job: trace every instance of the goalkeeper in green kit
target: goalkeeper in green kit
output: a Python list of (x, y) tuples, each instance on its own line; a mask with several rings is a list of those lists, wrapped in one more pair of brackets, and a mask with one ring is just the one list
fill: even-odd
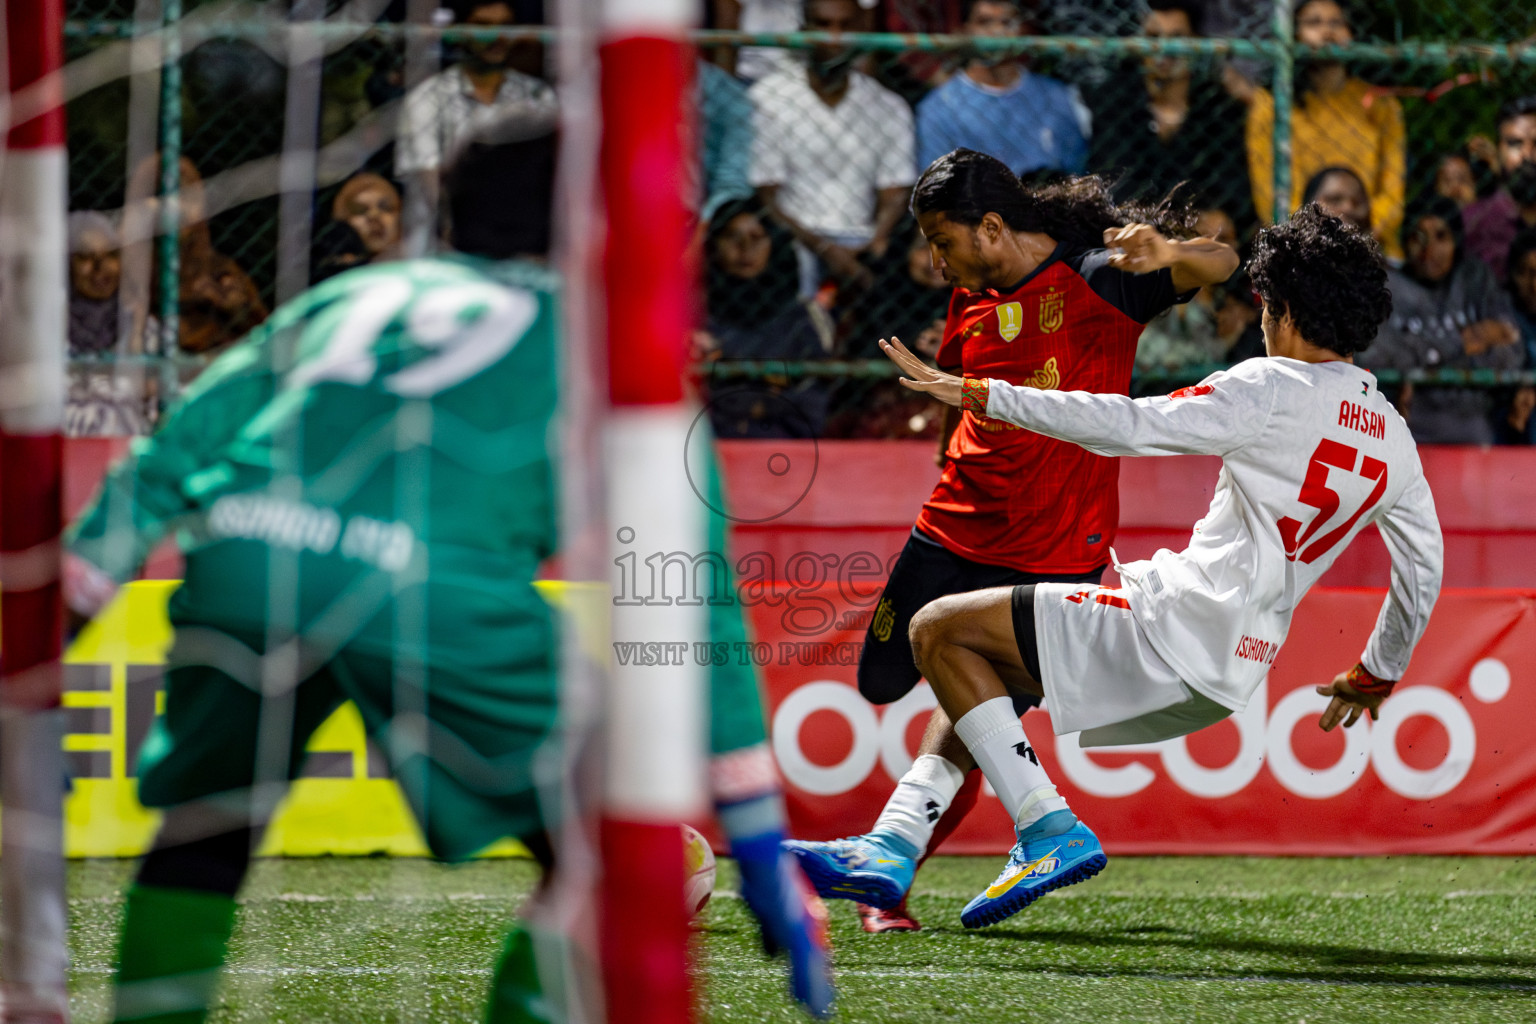
[[(556, 550), (556, 479), (549, 448), (557, 398), (558, 306), (554, 276), (527, 257), (548, 251), (556, 139), (543, 137), (465, 147), (443, 178), (455, 255), (375, 265), (340, 275), (294, 299), (206, 370), (168, 414), (155, 436), (138, 440), (67, 534), (64, 600), (77, 618), (97, 614), (166, 534), (174, 532), (185, 553), (185, 576), (168, 609), (176, 636), (168, 658), (164, 707), (138, 760), (141, 802), (165, 810), (164, 822), (127, 898), (115, 985), (115, 1021), (192, 1024), (208, 1017), (235, 920), (237, 892), (276, 804), (301, 768), (308, 737), (345, 699), (355, 702), (370, 737), (387, 758), (436, 858), (460, 862), (507, 835), (521, 839), (549, 875), (556, 861), (539, 792), (557, 783), (558, 640), (554, 618), (532, 584), (539, 564)], [(775, 855), (783, 817), (759, 714), (742, 717), (740, 688), (756, 680), (721, 676), (715, 680), (715, 768), (722, 823), (743, 859), (743, 894), (761, 922), (766, 947), (790, 952), (794, 993), (814, 1012), (830, 1002), (825, 953), (790, 868)], [(491, 982), (487, 1021), (560, 1021), (552, 956), (535, 958), (533, 930), (514, 923)]]

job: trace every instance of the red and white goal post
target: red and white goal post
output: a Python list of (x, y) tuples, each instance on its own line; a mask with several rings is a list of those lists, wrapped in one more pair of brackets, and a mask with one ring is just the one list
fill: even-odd
[[(662, 551), (700, 552), (707, 539), (704, 510), (688, 482), (684, 449), (696, 409), (684, 386), (687, 340), (691, 326), (694, 277), (685, 255), (690, 218), (685, 201), (688, 153), (686, 113), (693, 106), (693, 49), (685, 37), (696, 13), (694, 0), (603, 0), (599, 55), (602, 133), (600, 175), (607, 230), (603, 259), (609, 398), (605, 431), (608, 534), (616, 548), (621, 534)], [(679, 825), (707, 814), (704, 670), (687, 657), (680, 666), (612, 666), (605, 705), (605, 771), (601, 833), (603, 864), (600, 925), (608, 1024), (667, 1024), (695, 1019), (687, 964), (689, 928), (682, 897), (685, 873)], [(700, 605), (613, 605), (613, 640), (692, 643), (707, 640), (707, 609)]]
[(0, 156), (0, 994), (4, 1003), (0, 1018), (11, 1024), (64, 1021), (67, 1017), (64, 877), (62, 850), (63, 763), (60, 661), (63, 628), (60, 594), (61, 469), (66, 295), (65, 229), (67, 174), (62, 97), (63, 0), (0, 0), (4, 8), (6, 77), (4, 146)]

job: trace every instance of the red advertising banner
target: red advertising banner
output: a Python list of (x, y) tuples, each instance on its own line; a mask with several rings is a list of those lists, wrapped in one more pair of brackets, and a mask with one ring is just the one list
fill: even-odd
[[(1377, 615), (1383, 591), (1320, 588), (1305, 599), (1267, 681), (1245, 711), (1198, 734), (1149, 746), (1081, 749), (1075, 735), (1053, 736), (1047, 710), (1026, 714), (1026, 731), (1060, 790), (1112, 853), (1371, 855), (1392, 854), (1529, 854), (1536, 850), (1536, 749), (1527, 740), (1536, 712), (1536, 590), (1449, 590), (1443, 593), (1407, 676), (1383, 707), (1380, 719), (1325, 735), (1315, 723), (1326, 702), (1312, 688), (1355, 662)], [(864, 624), (880, 585), (828, 568), (819, 585), (786, 586), (750, 607), (757, 643), (751, 652), (765, 673), (775, 752), (787, 785), (792, 831), (804, 838), (829, 838), (867, 831), (911, 759), (934, 699), (925, 683), (894, 705), (868, 705), (853, 685)], [(1007, 819), (989, 790), (943, 852), (1005, 853), (1012, 841)]]

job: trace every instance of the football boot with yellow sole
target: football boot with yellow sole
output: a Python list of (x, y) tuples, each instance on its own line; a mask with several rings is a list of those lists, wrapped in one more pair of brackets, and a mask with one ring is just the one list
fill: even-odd
[(1096, 836), (1067, 809), (1050, 813), (1017, 833), (1017, 842), (1011, 852), (1006, 866), (994, 882), (963, 909), (960, 919), (966, 928), (976, 928), (997, 923), (1022, 910), (1047, 892), (1092, 878), (1106, 866), (1108, 860)]

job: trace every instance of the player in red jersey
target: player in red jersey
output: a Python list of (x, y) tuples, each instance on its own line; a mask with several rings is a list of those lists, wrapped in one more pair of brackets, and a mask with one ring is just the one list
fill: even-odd
[[(1231, 247), (1209, 239), (1164, 240), (1187, 234), (1192, 215), (1167, 200), (1155, 207), (1114, 203), (1103, 180), (1085, 176), (1038, 188), (1025, 188), (1000, 160), (963, 148), (934, 161), (915, 186), (911, 205), (937, 266), (954, 289), (937, 363), (948, 372), (1052, 390), (1127, 393), (1138, 339), (1147, 321), (1200, 287), (1230, 278), (1240, 261)], [(983, 416), (949, 409), (943, 471), (888, 581), (868, 628), (857, 675), (861, 692), (875, 704), (891, 703), (908, 693), (920, 678), (906, 634), (912, 618), (923, 605), (942, 596), (996, 586), (1052, 582), (1099, 582), (1118, 523), (1117, 460)], [(977, 800), (981, 778), (955, 766), (971, 762), (942, 709), (934, 709), (916, 759), (868, 835), (847, 840), (788, 843), (824, 897), (854, 899), (873, 907), (862, 914), (866, 931), (918, 928), (903, 906), (912, 879), (861, 867), (889, 862), (888, 851), (919, 859), (950, 834)], [(1153, 267), (1148, 254), (1156, 248), (1174, 257)], [(1020, 715), (1039, 700), (1021, 697), (1015, 706)]]

